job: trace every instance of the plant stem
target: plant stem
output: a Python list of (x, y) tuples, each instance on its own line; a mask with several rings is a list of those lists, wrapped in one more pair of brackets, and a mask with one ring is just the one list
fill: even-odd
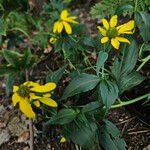
[(111, 108), (114, 109), (112, 108), (117, 108), (129, 105), (144, 99), (150, 96), (150, 93), (149, 93), (147, 94), (146, 94), (137, 98), (124, 102), (120, 103), (121, 104), (112, 105)]
[[(29, 120), (29, 124), (30, 138), (30, 150), (33, 150), (34, 148), (33, 144), (34, 142), (34, 136), (33, 127), (33, 123), (32, 119)], [(28, 70), (25, 70), (25, 73), (26, 81), (29, 81), (29, 75)]]
[(150, 60), (150, 56), (149, 54), (146, 58), (142, 59), (143, 62), (141, 64), (137, 69), (136, 71), (142, 70), (140, 69)]

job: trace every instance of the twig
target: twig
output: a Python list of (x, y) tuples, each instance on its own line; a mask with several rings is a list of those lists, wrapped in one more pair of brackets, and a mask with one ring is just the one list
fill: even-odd
[(34, 139), (33, 127), (33, 123), (32, 119), (29, 120), (29, 124), (30, 136), (30, 150), (33, 150), (34, 148), (33, 144), (34, 142), (33, 143)]
[(143, 133), (150, 132), (150, 130), (144, 130), (140, 131), (136, 131), (127, 133), (130, 135), (134, 134), (138, 134)]
[[(33, 127), (33, 123), (32, 119), (29, 120), (29, 124), (30, 138), (30, 150), (33, 150), (34, 148), (33, 143), (34, 145), (34, 136)], [(26, 81), (29, 81), (29, 77), (28, 70), (25, 71)]]

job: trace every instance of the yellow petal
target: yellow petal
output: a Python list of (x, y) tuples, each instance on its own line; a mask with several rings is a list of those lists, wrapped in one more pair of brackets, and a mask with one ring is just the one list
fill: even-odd
[(13, 92), (17, 92), (19, 88), (18, 86), (13, 86)]
[(106, 30), (99, 26), (97, 27), (100, 33), (104, 36), (106, 36)]
[(38, 101), (34, 101), (33, 103), (36, 107), (40, 107), (40, 102)]
[(56, 33), (58, 28), (59, 22), (60, 21), (58, 21), (54, 23), (53, 28), (53, 32)]
[(76, 24), (78, 24), (78, 22), (74, 20), (76, 19), (73, 19), (77, 17), (69, 17), (65, 19), (64, 20), (64, 21)]
[(72, 29), (69, 23), (68, 23), (64, 21), (63, 22), (64, 26), (67, 34), (72, 34)]
[(60, 17), (62, 20), (66, 19), (69, 14), (67, 10), (63, 10), (61, 13)]
[(115, 27), (117, 24), (117, 15), (115, 15), (111, 17), (110, 22), (110, 27)]
[(60, 33), (61, 33), (63, 29), (63, 22), (59, 22), (57, 30), (59, 34)]
[(61, 143), (62, 143), (66, 142), (66, 138), (65, 137), (61, 137), (60, 142)]
[(16, 93), (14, 93), (12, 97), (12, 101), (14, 106), (16, 106), (17, 103), (20, 102), (20, 96)]
[(47, 98), (51, 97), (51, 94), (47, 93), (48, 94), (44, 94), (43, 97), (47, 97)]
[(133, 34), (133, 32), (131, 31), (128, 31), (120, 33), (121, 34)]
[(29, 81), (25, 82), (22, 84), (28, 87), (32, 87), (37, 86), (40, 84), (35, 82)]
[(109, 38), (108, 37), (104, 37), (101, 39), (101, 43), (105, 43), (108, 42)]
[(52, 82), (48, 82), (50, 83), (47, 83), (44, 85), (37, 86), (30, 89), (31, 91), (35, 92), (44, 93), (49, 92), (55, 89), (56, 88), (56, 84)]
[(53, 44), (57, 41), (57, 38), (51, 37), (49, 40), (50, 43)]
[(116, 39), (120, 42), (124, 42), (130, 44), (130, 41), (127, 39), (123, 37), (116, 37)]
[(30, 100), (32, 101), (33, 100), (40, 99), (42, 97), (40, 96), (36, 96), (35, 93), (30, 93)]
[(19, 104), (20, 108), (21, 112), (22, 110), (22, 113), (26, 114), (24, 115), (27, 116), (29, 118), (35, 118), (35, 114), (32, 109), (31, 104), (28, 103), (28, 99), (22, 99)]
[(103, 25), (107, 31), (109, 28), (109, 24), (107, 20), (103, 18), (102, 21)]
[(134, 27), (134, 20), (132, 20), (122, 25), (117, 27), (118, 33), (121, 33), (119, 34), (126, 32), (127, 31), (131, 31)]
[(44, 97), (40, 99), (39, 100), (39, 101), (46, 105), (53, 107), (57, 107), (57, 104), (53, 99)]
[(120, 43), (119, 42), (116, 38), (112, 38), (111, 41), (112, 46), (116, 49), (120, 49), (119, 48)]

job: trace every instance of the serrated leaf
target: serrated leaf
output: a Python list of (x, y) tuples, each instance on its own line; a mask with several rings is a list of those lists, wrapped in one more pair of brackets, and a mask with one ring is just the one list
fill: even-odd
[(66, 66), (66, 65), (53, 72), (48, 74), (46, 78), (46, 82), (53, 82), (58, 83), (62, 76), (63, 76)]
[(118, 97), (118, 94), (119, 92), (117, 84), (113, 81), (113, 82), (108, 80), (106, 81), (107, 80), (102, 80), (99, 85), (99, 90), (102, 100), (104, 104), (107, 108), (110, 108), (111, 106), (115, 101)]
[(19, 63), (20, 65), (19, 59), (22, 55), (19, 54), (19, 53), (9, 50), (3, 50), (3, 55), (7, 62), (13, 66), (13, 67), (18, 68), (19, 68)]
[(49, 123), (54, 124), (61, 124), (61, 125), (69, 123), (73, 121), (76, 117), (78, 113), (78, 112), (72, 109), (63, 109), (59, 111), (57, 115), (53, 116), (50, 120), (49, 122), (48, 120)]
[(95, 75), (82, 73), (83, 74), (81, 74), (72, 80), (65, 90), (63, 95), (61, 99), (64, 100), (62, 99), (67, 99), (67, 98), (80, 93), (89, 91), (93, 89), (98, 84), (100, 80), (101, 79), (96, 76)]
[(96, 71), (98, 76), (99, 72), (100, 69), (104, 64), (108, 57), (108, 53), (103, 51), (100, 51), (98, 57), (96, 64)]

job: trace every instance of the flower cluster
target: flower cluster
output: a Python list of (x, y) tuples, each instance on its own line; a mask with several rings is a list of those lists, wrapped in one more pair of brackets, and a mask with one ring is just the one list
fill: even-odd
[(19, 103), (19, 107), (22, 112), (28, 117), (31, 118), (35, 118), (35, 113), (32, 108), (32, 104), (36, 106), (36, 107), (40, 107), (41, 103), (42, 103), (49, 106), (53, 107), (57, 107), (57, 103), (52, 99), (51, 100), (51, 96), (50, 92), (56, 88), (56, 84), (51, 82), (44, 84), (46, 85), (40, 85), (39, 83), (31, 82), (33, 81), (29, 81), (24, 83), (19, 86), (13, 86), (13, 92), (12, 101), (14, 106), (16, 106), (17, 103)]
[(130, 41), (127, 39), (123, 37), (122, 36), (122, 35), (127, 34), (133, 34), (132, 30), (134, 27), (134, 21), (132, 20), (124, 24), (120, 25), (116, 27), (116, 26), (118, 22), (117, 17), (118, 19), (117, 15), (113, 15), (115, 16), (112, 16), (109, 22), (105, 19), (103, 17), (102, 22), (102, 23), (104, 27), (105, 28), (103, 28), (99, 26), (98, 27), (99, 30), (102, 35), (103, 36), (105, 36), (101, 39), (101, 43), (105, 43), (109, 41), (109, 40), (111, 41), (111, 45), (116, 49), (119, 49), (120, 42), (122, 42), (129, 43), (130, 45)]
[(54, 33), (61, 33), (63, 30), (64, 28), (67, 34), (72, 34), (72, 28), (70, 24), (71, 23), (77, 24), (78, 22), (74, 20), (78, 17), (74, 16), (69, 16), (69, 14), (67, 10), (63, 10), (60, 15), (60, 19), (54, 23), (53, 30)]

